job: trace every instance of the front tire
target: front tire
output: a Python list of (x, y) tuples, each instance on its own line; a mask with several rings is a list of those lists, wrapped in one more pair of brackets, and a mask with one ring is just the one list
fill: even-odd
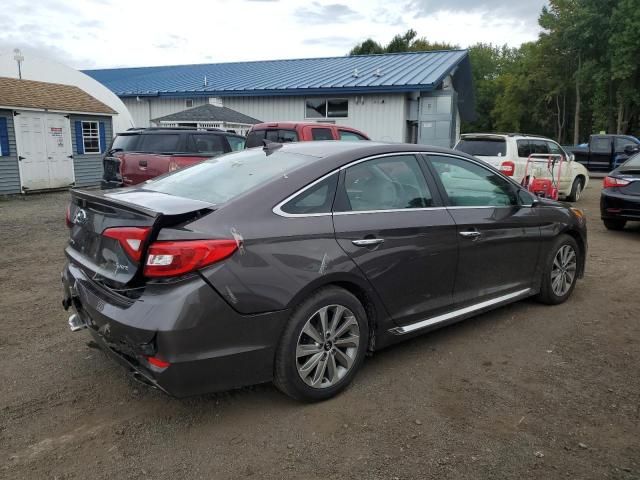
[(580, 257), (581, 253), (576, 241), (573, 237), (563, 234), (558, 237), (554, 243), (547, 256), (540, 291), (536, 299), (542, 303), (552, 305), (556, 305), (564, 302), (569, 298), (575, 287), (577, 280), (579, 266), (583, 260)]
[(578, 177), (573, 182), (569, 196), (567, 197), (567, 201), (572, 202), (577, 202), (580, 200), (584, 186), (582, 178)]
[(616, 231), (623, 230), (626, 224), (626, 220), (610, 219), (604, 219), (603, 221), (604, 225), (608, 230), (612, 230)]
[(362, 364), (368, 346), (369, 330), (365, 309), (356, 297), (346, 290), (336, 287), (327, 287), (316, 292), (301, 303), (293, 312), (282, 336), (276, 352), (274, 371), (274, 384), (281, 391), (294, 399), (306, 401), (319, 401), (333, 397), (347, 387)]

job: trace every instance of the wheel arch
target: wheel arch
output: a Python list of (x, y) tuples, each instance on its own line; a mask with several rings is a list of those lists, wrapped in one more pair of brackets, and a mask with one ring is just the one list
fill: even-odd
[(570, 228), (562, 232), (572, 237), (576, 242), (580, 251), (580, 259), (578, 267), (578, 277), (582, 278), (584, 275), (586, 260), (587, 247), (583, 238), (581, 234), (575, 229)]
[(379, 327), (389, 321), (389, 319), (385, 309), (377, 295), (366, 280), (360, 278), (354, 275), (347, 275), (335, 274), (325, 276), (311, 283), (295, 295), (289, 303), (288, 308), (294, 308), (315, 292), (321, 289), (333, 286), (341, 288), (347, 291), (356, 297), (364, 307), (367, 316), (367, 320), (369, 328), (368, 352), (375, 351), (377, 332)]

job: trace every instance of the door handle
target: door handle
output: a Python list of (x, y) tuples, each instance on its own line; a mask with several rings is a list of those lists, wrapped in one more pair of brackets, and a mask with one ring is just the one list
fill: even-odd
[(475, 240), (479, 238), (482, 234), (478, 231), (463, 231), (459, 232), (459, 235), (465, 238), (469, 238), (473, 240)]
[(353, 245), (361, 247), (365, 247), (379, 245), (383, 243), (384, 243), (384, 239), (378, 238), (369, 238), (367, 239), (353, 240), (352, 243)]
[(145, 160), (140, 160), (139, 163), (139, 165), (143, 167), (147, 167), (147, 161)]

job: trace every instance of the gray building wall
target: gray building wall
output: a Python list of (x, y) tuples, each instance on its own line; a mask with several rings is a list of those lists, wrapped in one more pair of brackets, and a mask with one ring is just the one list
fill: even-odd
[[(336, 123), (355, 128), (367, 133), (373, 140), (400, 142), (404, 142), (406, 134), (406, 94), (381, 94), (377, 95), (329, 95), (318, 98), (349, 98), (349, 117), (330, 119)], [(273, 96), (269, 97), (222, 97), (223, 105), (230, 108), (265, 122), (282, 121), (296, 121), (315, 120), (305, 118), (305, 96)], [(178, 112), (186, 109), (184, 97), (177, 98), (163, 97), (141, 97), (139, 102), (135, 97), (122, 99), (134, 119), (136, 127), (149, 127), (151, 119)], [(208, 97), (193, 98), (193, 107), (208, 103)]]
[(0, 116), (6, 118), (9, 142), (9, 156), (0, 156), (0, 195), (9, 194), (20, 193), (20, 180), (16, 146), (16, 140), (14, 127), (13, 114), (12, 110), (0, 110)]
[(78, 115), (72, 114), (70, 116), (74, 166), (75, 184), (78, 187), (96, 185), (100, 183), (103, 172), (102, 158), (104, 152), (97, 154), (78, 154), (77, 149), (75, 123), (77, 121), (91, 121), (104, 122), (105, 126), (105, 136), (106, 144), (105, 148), (109, 147), (113, 138), (113, 129), (112, 118), (107, 116), (98, 116)]

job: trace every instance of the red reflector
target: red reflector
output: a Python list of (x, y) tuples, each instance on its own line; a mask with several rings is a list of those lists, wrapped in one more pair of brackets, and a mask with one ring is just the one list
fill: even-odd
[(630, 182), (626, 180), (614, 177), (612, 177), (606, 176), (603, 182), (603, 188), (612, 188), (616, 187), (625, 186), (629, 184)]
[(606, 209), (608, 213), (619, 213), (623, 210), (619, 208), (608, 208)]
[(513, 176), (515, 171), (515, 166), (514, 162), (510, 161), (505, 161), (501, 164), (500, 169), (500, 171), (505, 175), (509, 176)]
[(166, 368), (170, 366), (170, 363), (166, 361), (160, 359), (156, 357), (149, 356), (147, 357), (146, 357), (148, 362), (152, 365), (159, 368)]
[(118, 240), (120, 244), (128, 256), (133, 260), (137, 262), (141, 259), (143, 249), (143, 245), (149, 234), (151, 227), (112, 227), (103, 231), (102, 235), (106, 237)]
[(144, 270), (144, 275), (148, 277), (169, 277), (181, 275), (207, 266), (231, 256), (238, 248), (236, 240), (223, 240), (166, 241), (156, 242), (149, 246), (147, 260)]
[(67, 205), (65, 218), (66, 224), (66, 225), (68, 228), (72, 228), (73, 227), (73, 223), (71, 219), (71, 203)]

